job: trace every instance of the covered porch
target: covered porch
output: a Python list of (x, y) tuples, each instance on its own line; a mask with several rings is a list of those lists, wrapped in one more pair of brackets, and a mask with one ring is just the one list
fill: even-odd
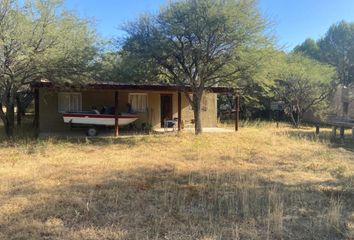
[[(87, 111), (104, 106), (112, 108), (111, 115), (114, 125), (110, 130), (101, 131), (101, 136), (105, 136), (134, 135), (134, 133), (154, 132), (159, 133), (163, 132), (175, 131), (190, 130), (193, 122), (193, 112), (185, 94), (178, 86), (170, 84), (147, 84), (115, 83), (117, 82), (88, 84), (81, 86), (57, 86), (49, 82), (41, 82), (34, 85), (35, 93), (35, 108), (36, 128), (39, 136), (50, 135), (77, 135), (78, 131), (63, 123), (62, 117), (66, 106), (62, 102), (74, 107), (74, 111)], [(221, 87), (215, 87), (210, 89), (203, 100), (203, 107), (202, 116), (203, 126), (206, 129), (216, 128), (217, 118), (217, 94), (231, 93), (233, 89)], [(128, 112), (133, 109), (134, 114), (138, 115), (138, 120), (133, 124), (128, 127), (120, 127), (118, 123), (121, 114)], [(236, 107), (236, 119), (235, 130), (238, 130), (239, 96), (235, 95)], [(176, 122), (174, 128), (167, 127), (166, 131), (165, 120)]]

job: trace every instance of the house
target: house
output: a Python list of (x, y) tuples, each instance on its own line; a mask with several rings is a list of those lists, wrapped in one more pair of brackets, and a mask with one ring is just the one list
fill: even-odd
[[(129, 83), (107, 82), (100, 82), (76, 86), (70, 85), (62, 86), (58, 86), (50, 82), (41, 81), (32, 85), (35, 90), (36, 123), (39, 133), (48, 133), (65, 132), (70, 131), (70, 124), (65, 124), (63, 120), (63, 113), (68, 112), (73, 112), (88, 111), (94, 108), (100, 108), (104, 106), (118, 108), (117, 114), (128, 112), (130, 107), (139, 118), (134, 124), (137, 129), (149, 127), (154, 129), (158, 129), (164, 127), (164, 120), (169, 120), (178, 119), (178, 128), (179, 130), (184, 126), (192, 125), (194, 120), (192, 107), (187, 98), (177, 85), (169, 84), (143, 84)], [(217, 123), (217, 94), (230, 92), (233, 89), (222, 87), (212, 87), (203, 95), (201, 111), (202, 127), (216, 127)], [(118, 134), (118, 126), (115, 126), (117, 136)]]

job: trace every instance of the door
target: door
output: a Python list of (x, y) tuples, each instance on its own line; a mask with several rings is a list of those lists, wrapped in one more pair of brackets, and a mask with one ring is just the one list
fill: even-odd
[(172, 115), (173, 117), (172, 110), (172, 95), (170, 94), (161, 94), (160, 99), (161, 117), (161, 127), (164, 127), (164, 120), (172, 120)]

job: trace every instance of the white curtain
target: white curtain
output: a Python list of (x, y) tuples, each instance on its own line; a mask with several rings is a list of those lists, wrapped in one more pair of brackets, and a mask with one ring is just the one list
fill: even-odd
[(81, 93), (59, 93), (58, 96), (58, 111), (61, 112), (73, 112), (80, 111), (82, 110)]
[(133, 110), (133, 111), (138, 112), (146, 112), (147, 108), (147, 95), (145, 94), (130, 94), (129, 97), (130, 98), (129, 101)]

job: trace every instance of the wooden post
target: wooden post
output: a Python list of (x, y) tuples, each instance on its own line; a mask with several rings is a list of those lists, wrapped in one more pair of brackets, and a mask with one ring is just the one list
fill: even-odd
[(34, 100), (35, 110), (34, 125), (36, 137), (38, 137), (39, 133), (40, 122), (39, 117), (39, 89), (36, 88), (34, 92)]
[(119, 118), (118, 101), (118, 97), (119, 97), (118, 91), (115, 91), (115, 137), (119, 136), (119, 126), (118, 122)]
[(345, 129), (342, 125), (342, 127), (340, 127), (340, 136), (343, 140), (344, 138), (344, 133)]
[(239, 119), (240, 103), (240, 96), (238, 95), (236, 95), (235, 100), (235, 131), (237, 132), (239, 129)]
[(181, 104), (182, 106), (181, 99), (181, 93), (182, 92), (178, 91), (178, 130), (180, 133), (181, 129), (182, 113)]
[(354, 141), (354, 128), (352, 128), (352, 138)]
[(319, 125), (316, 125), (316, 134), (318, 135), (320, 133), (320, 129)]

